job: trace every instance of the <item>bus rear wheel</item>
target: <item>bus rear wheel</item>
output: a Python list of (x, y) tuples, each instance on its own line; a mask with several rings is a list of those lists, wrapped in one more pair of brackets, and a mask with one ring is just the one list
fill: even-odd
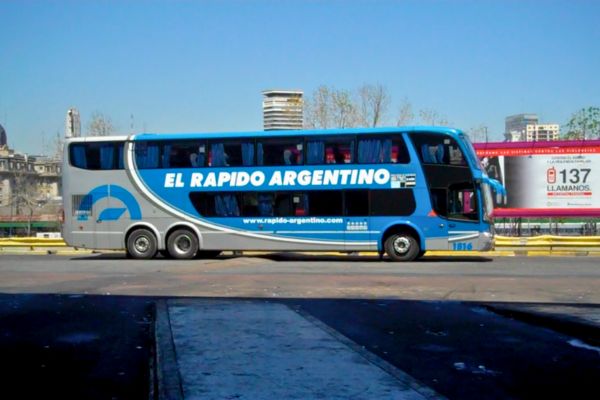
[(194, 233), (187, 229), (177, 229), (170, 234), (167, 239), (167, 250), (170, 256), (177, 259), (190, 259), (194, 257), (198, 251), (199, 246), (197, 237)]
[(394, 261), (413, 261), (420, 255), (420, 247), (418, 242), (411, 234), (402, 232), (393, 234), (388, 238), (386, 240), (384, 245), (387, 255)]
[(138, 259), (150, 259), (154, 257), (157, 251), (157, 247), (158, 247), (156, 238), (152, 232), (147, 229), (136, 229), (128, 236), (126, 245), (127, 255), (128, 257)]

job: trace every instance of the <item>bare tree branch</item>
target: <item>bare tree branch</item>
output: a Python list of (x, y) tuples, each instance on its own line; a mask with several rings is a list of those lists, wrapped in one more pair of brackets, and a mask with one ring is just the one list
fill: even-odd
[(320, 85), (314, 92), (311, 99), (305, 99), (305, 127), (313, 129), (320, 128), (325, 129), (331, 127), (331, 105), (332, 101), (330, 89), (326, 86)]
[(332, 103), (332, 119), (334, 127), (341, 128), (353, 127), (357, 125), (358, 120), (356, 107), (352, 100), (352, 97), (349, 91), (343, 90), (333, 90), (331, 95)]
[(450, 124), (447, 119), (439, 114), (436, 110), (430, 109), (423, 109), (419, 111), (420, 118), (423, 124), (433, 126), (446, 126)]
[(472, 142), (487, 142), (488, 140), (488, 127), (484, 124), (480, 124), (480, 125), (470, 128), (467, 132)]
[(110, 117), (106, 116), (99, 112), (94, 112), (90, 121), (88, 125), (88, 136), (109, 136), (113, 134), (115, 130)]
[(410, 102), (405, 98), (404, 98), (401, 103), (397, 120), (397, 126), (402, 126), (410, 124), (414, 118), (414, 114), (412, 110), (412, 106)]
[(359, 104), (358, 109), (358, 123), (362, 126), (375, 127), (380, 125), (383, 120), (389, 106), (390, 98), (386, 88), (380, 84), (374, 85), (365, 84), (358, 89)]

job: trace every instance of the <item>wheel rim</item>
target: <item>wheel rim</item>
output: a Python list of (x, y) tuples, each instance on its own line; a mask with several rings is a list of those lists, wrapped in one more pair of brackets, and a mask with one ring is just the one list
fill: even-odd
[(175, 251), (179, 254), (186, 254), (189, 252), (192, 247), (192, 241), (190, 237), (186, 235), (180, 235), (175, 239), (174, 243), (174, 247)]
[(139, 236), (134, 242), (134, 247), (137, 252), (141, 253), (145, 253), (149, 250), (150, 246), (150, 241), (148, 237), (144, 236)]
[(398, 254), (406, 254), (410, 249), (410, 241), (405, 237), (398, 237), (394, 239), (393, 244), (394, 251)]

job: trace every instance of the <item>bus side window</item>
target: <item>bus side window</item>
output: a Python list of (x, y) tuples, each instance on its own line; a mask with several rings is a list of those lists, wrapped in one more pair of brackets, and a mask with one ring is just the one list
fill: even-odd
[(260, 139), (257, 146), (257, 164), (260, 165), (270, 166), (283, 165), (303, 165), (303, 137), (284, 137), (282, 138), (270, 138)]
[(292, 163), (292, 157), (293, 155), (292, 150), (288, 149), (285, 149), (283, 152), (283, 160), (285, 165), (289, 165), (296, 164), (295, 157), (294, 155), (294, 159)]
[(435, 212), (440, 216), (447, 217), (448, 215), (447, 202), (447, 190), (442, 188), (431, 188), (431, 195), (432, 207)]
[(453, 138), (441, 134), (427, 133), (416, 133), (411, 135), (412, 140), (422, 163), (428, 164), (454, 165), (459, 166), (467, 166), (466, 161), (458, 144)]
[(217, 141), (210, 143), (210, 148), (209, 165), (214, 167), (231, 166), (251, 166), (255, 165), (254, 145), (253, 141), (243, 140), (226, 140), (222, 141)]
[(259, 193), (257, 197), (257, 207), (259, 216), (273, 216), (273, 193)]
[(135, 152), (136, 162), (137, 168), (142, 169), (150, 169), (159, 168), (160, 160), (160, 145), (156, 142), (145, 142), (137, 142), (135, 145)]
[(275, 216), (288, 216), (292, 215), (292, 211), (291, 196), (288, 194), (278, 193), (275, 197)]
[(469, 183), (450, 185), (447, 198), (448, 204), (448, 218), (453, 219), (457, 219), (477, 221), (479, 219), (477, 203), (475, 191), (473, 185)]
[(324, 164), (344, 164), (353, 162), (352, 156), (354, 147), (354, 142), (351, 138), (345, 137), (331, 137), (333, 138), (321, 139), (307, 139), (307, 146), (306, 163), (311, 165)]
[(199, 158), (197, 153), (191, 153), (189, 157), (191, 166), (194, 167), (198, 167), (199, 165)]
[(69, 157), (72, 165), (79, 168), (93, 170), (108, 170), (123, 169), (123, 143), (111, 142), (92, 142), (90, 143), (77, 143), (71, 144)]
[(376, 137), (366, 136), (364, 137), (360, 137), (358, 143), (357, 155), (358, 163), (363, 164), (370, 164), (393, 163), (405, 164), (410, 162), (410, 157), (404, 141), (400, 135), (392, 138), (386, 137)]

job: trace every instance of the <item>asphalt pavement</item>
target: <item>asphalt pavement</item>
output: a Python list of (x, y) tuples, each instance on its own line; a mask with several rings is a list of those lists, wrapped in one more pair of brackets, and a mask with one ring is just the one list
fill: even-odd
[[(595, 391), (600, 375), (600, 310), (596, 302), (581, 302), (582, 298), (592, 299), (597, 280), (594, 259), (574, 266), (576, 258), (535, 263), (492, 259), (451, 261), (430, 259), (423, 263), (398, 264), (368, 260), (348, 264), (325, 257), (298, 262), (288, 255), (282, 258), (227, 258), (198, 262), (155, 261), (147, 263), (109, 257), (79, 259), (55, 257), (0, 258), (0, 339), (2, 398), (170, 398), (426, 398), (475, 399), (582, 398)], [(468, 296), (478, 301), (454, 301), (428, 290), (426, 299), (403, 298), (403, 294), (415, 293), (440, 274), (448, 285), (472, 285)], [(285, 295), (304, 292), (310, 288), (331, 296), (309, 297)], [(489, 303), (490, 293), (521, 301)], [(583, 283), (575, 287), (556, 284), (560, 279)], [(530, 293), (547, 301), (527, 304)], [(499, 290), (498, 279), (515, 285)], [(387, 295), (393, 287), (398, 295), (392, 299)], [(239, 296), (250, 291), (261, 295)], [(211, 295), (215, 292), (225, 293), (227, 297)], [(114, 295), (128, 291), (137, 295)], [(207, 295), (196, 297), (203, 289)]]
[(151, 364), (154, 347), (152, 336), (154, 317), (154, 300), (142, 297), (65, 295), (45, 294), (0, 294), (0, 398), (7, 399), (148, 399), (152, 388)]

